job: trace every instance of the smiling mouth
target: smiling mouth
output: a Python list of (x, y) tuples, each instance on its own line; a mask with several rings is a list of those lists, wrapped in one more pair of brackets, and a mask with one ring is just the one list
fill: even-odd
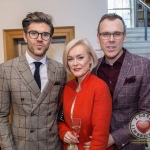
[(114, 46), (108, 46), (107, 49), (111, 51), (114, 51), (116, 47)]
[(44, 45), (35, 45), (38, 47), (42, 47)]
[(39, 49), (39, 50), (43, 48), (43, 45), (36, 45), (37, 49)]
[(106, 48), (115, 48), (115, 46), (109, 46)]
[(75, 71), (80, 71), (80, 68), (74, 68), (76, 69), (72, 69)]

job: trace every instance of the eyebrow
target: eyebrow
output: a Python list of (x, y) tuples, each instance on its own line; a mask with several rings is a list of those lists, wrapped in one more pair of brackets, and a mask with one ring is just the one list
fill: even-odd
[[(76, 57), (83, 55), (84, 54), (78, 54)], [(71, 57), (73, 56), (69, 56), (67, 57)]]
[(112, 32), (106, 31), (100, 33), (111, 33), (120, 32), (124, 32), (122, 31), (114, 31)]

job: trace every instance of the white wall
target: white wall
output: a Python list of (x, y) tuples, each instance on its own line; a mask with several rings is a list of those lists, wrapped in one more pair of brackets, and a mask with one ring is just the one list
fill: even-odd
[(4, 60), (4, 56), (3, 37), (3, 29), (13, 29), (22, 28), (22, 20), (24, 19), (28, 12), (41, 11), (52, 15), (54, 19), (54, 26), (75, 26), (75, 37), (87, 37), (95, 49), (98, 49), (99, 47), (96, 40), (96, 36), (97, 26), (100, 19), (103, 14), (107, 13), (107, 1), (103, 0), (1, 0), (0, 3), (0, 62), (1, 64)]

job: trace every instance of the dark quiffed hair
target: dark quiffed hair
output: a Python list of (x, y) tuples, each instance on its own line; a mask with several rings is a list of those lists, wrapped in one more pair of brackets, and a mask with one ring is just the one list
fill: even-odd
[(43, 13), (44, 12), (35, 12), (31, 13), (28, 13), (25, 19), (23, 19), (22, 24), (24, 32), (26, 33), (28, 29), (30, 24), (34, 22), (37, 23), (46, 23), (48, 26), (49, 24), (51, 37), (52, 35), (53, 37), (54, 29), (53, 24), (52, 23), (53, 19), (51, 15)]
[(118, 19), (120, 19), (122, 21), (124, 28), (124, 33), (126, 33), (126, 28), (125, 23), (122, 17), (118, 15), (115, 13), (110, 13), (103, 15), (99, 22), (97, 31), (99, 34), (99, 29), (101, 22), (105, 19), (113, 20)]

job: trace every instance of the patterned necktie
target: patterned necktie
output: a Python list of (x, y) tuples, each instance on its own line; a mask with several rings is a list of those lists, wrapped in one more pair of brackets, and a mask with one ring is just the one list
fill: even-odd
[(40, 90), (41, 90), (41, 81), (39, 72), (40, 66), (42, 63), (40, 62), (34, 62), (35, 66), (34, 78)]

